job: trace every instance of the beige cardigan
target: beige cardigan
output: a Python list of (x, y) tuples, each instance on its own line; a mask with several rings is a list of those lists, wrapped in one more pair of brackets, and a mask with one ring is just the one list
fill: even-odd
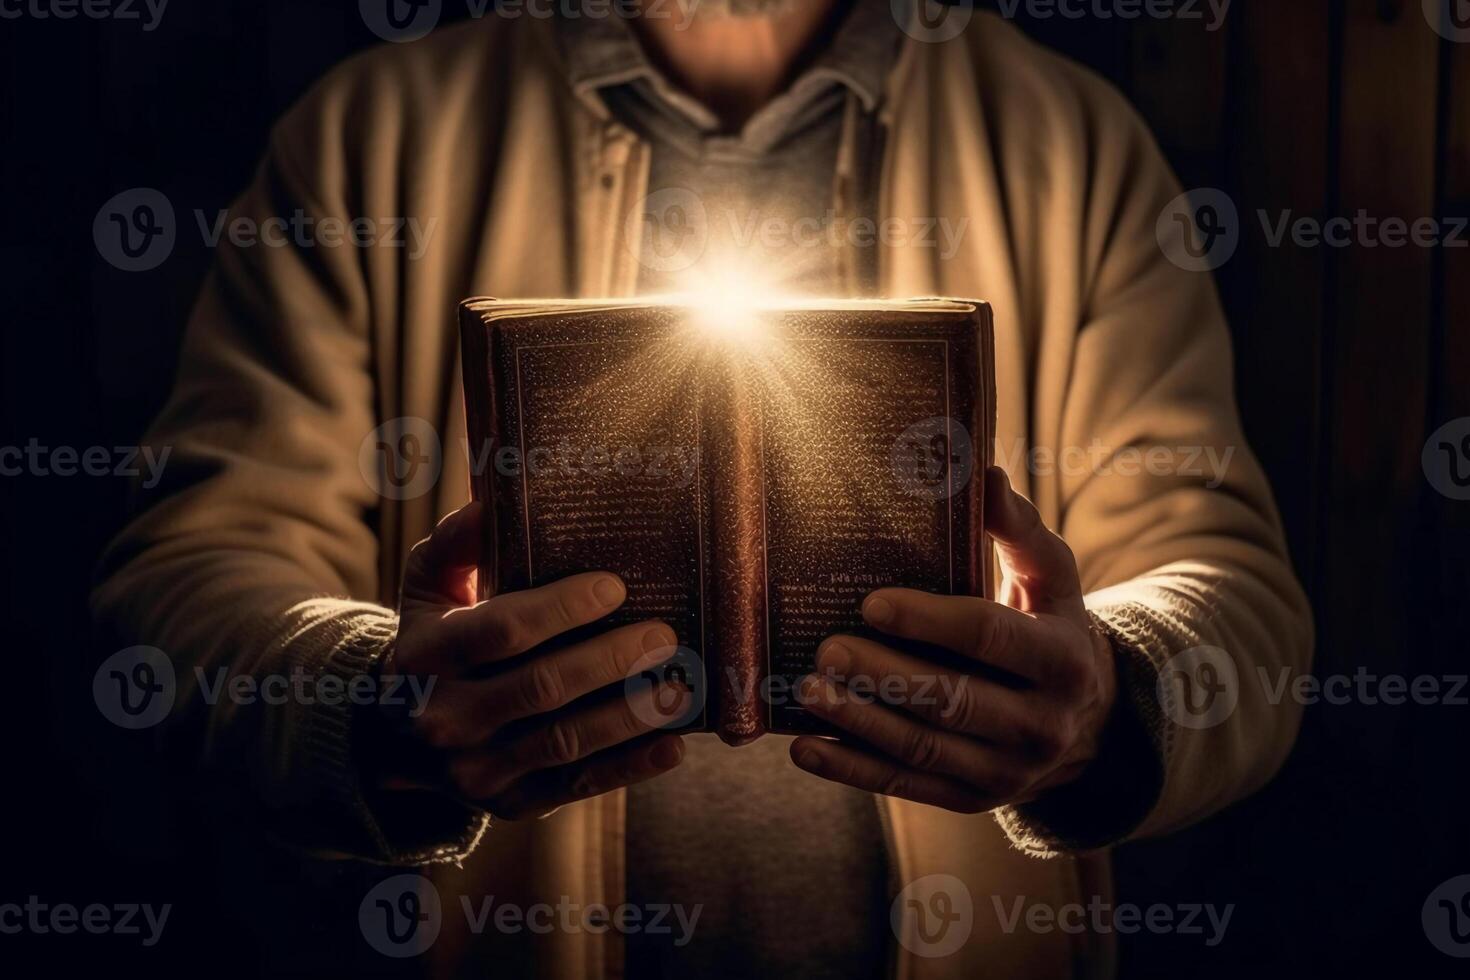
[[(630, 290), (637, 267), (620, 234), (647, 172), (646, 146), (563, 84), (545, 21), (485, 19), (355, 57), (332, 72), (280, 121), (256, 180), (235, 206), (237, 215), (413, 217), (434, 229), (424, 256), (389, 247), (221, 247), (189, 327), (176, 390), (148, 440), (174, 449), (164, 480), (106, 557), (94, 608), (119, 641), (158, 645), (178, 662), (183, 706), (165, 735), (203, 742), (204, 763), (235, 783), (260, 824), (307, 850), (393, 863), (433, 863), (447, 921), (427, 960), (440, 973), (492, 954), (504, 974), (606, 978), (622, 971), (617, 933), (468, 934), (455, 895), (618, 904), (623, 880), (623, 794), (615, 792), (534, 822), (499, 824), (445, 802), (380, 813), (365, 805), (353, 774), (349, 710), (299, 705), (200, 708), (187, 667), (225, 664), (242, 673), (359, 673), (390, 643), (399, 573), (408, 547), (468, 495), (454, 309), (463, 296), (612, 295)], [(1261, 787), (1291, 748), (1300, 711), (1268, 702), (1255, 670), (1307, 669), (1312, 641), (1308, 607), (1290, 568), (1267, 483), (1244, 443), (1233, 400), (1229, 338), (1210, 278), (1174, 267), (1156, 244), (1155, 219), (1180, 190), (1143, 124), (1110, 87), (989, 15), (977, 15), (963, 36), (942, 44), (908, 42), (890, 81), (879, 217), (970, 219), (956, 255), (943, 261), (935, 249), (884, 247), (878, 267), (884, 295), (969, 295), (990, 301), (996, 316), (1000, 459), (1076, 551), (1091, 610), (1130, 654), (1124, 695), (1152, 734), (1153, 752), (1128, 761), (1139, 785), (1126, 792), (1093, 787), (1050, 805), (967, 817), (896, 800), (880, 799), (900, 885), (932, 873), (958, 876), (971, 894), (974, 931), (961, 952), (932, 959), (893, 943), (897, 978), (1103, 976), (1111, 969), (1111, 936), (1002, 929), (994, 901), (1058, 904), (1108, 895), (1106, 845), (1187, 825)], [(431, 493), (405, 501), (378, 498), (358, 468), (359, 445), (377, 425), (401, 415), (429, 420), (445, 446), (443, 475)], [(1172, 724), (1155, 691), (1158, 666), (1174, 654), (1203, 644), (1228, 650), (1241, 676), (1238, 707), (1223, 724), (1197, 729)], [(1222, 485), (1200, 475), (1026, 466), (1016, 449), (1191, 447), (1234, 452)]]

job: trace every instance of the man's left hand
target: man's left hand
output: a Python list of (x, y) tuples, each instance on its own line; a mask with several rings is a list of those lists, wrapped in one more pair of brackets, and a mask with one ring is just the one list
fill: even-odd
[(811, 712), (845, 732), (840, 739), (800, 736), (791, 745), (792, 760), (805, 771), (862, 789), (968, 813), (1026, 801), (1077, 778), (1096, 756), (1116, 698), (1112, 645), (1094, 628), (1085, 609), (1076, 561), (1068, 545), (1044, 525), (1035, 507), (1011, 488), (1004, 471), (992, 467), (986, 474), (986, 527), (996, 544), (1003, 571), (1000, 602), (887, 587), (869, 594), (861, 611), (867, 624), (889, 636), (933, 644), (957, 655), (948, 666), (857, 636), (832, 636), (818, 649), (817, 673), (805, 679), (800, 693)]

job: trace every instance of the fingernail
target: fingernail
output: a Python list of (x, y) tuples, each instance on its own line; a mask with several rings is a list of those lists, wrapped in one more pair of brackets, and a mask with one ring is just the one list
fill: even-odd
[(849, 671), (851, 664), (851, 652), (845, 645), (834, 641), (827, 644), (820, 652), (818, 658), (818, 666), (824, 670), (839, 676), (845, 677)]
[(894, 609), (892, 603), (882, 597), (870, 596), (863, 606), (863, 615), (866, 621), (874, 625), (882, 625), (891, 621), (894, 616)]
[(597, 579), (593, 586), (593, 592), (596, 599), (604, 606), (617, 606), (622, 602), (625, 592), (621, 581), (613, 576), (602, 576)]
[(648, 653), (672, 647), (676, 644), (676, 638), (673, 632), (669, 627), (661, 625), (649, 629), (643, 634), (641, 642), (643, 651)]
[(794, 754), (794, 760), (799, 767), (806, 771), (813, 773), (820, 773), (822, 761), (818, 753), (809, 747), (803, 747)]
[(650, 753), (650, 762), (659, 769), (668, 769), (677, 765), (682, 760), (682, 740), (675, 738), (662, 740), (655, 744)]

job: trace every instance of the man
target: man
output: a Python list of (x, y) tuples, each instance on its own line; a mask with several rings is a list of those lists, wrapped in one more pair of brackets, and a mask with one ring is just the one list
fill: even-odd
[[(203, 726), (207, 759), (256, 825), (307, 853), (431, 869), (444, 914), (428, 958), (436, 970), (575, 977), (686, 970), (708, 975), (1055, 977), (1108, 972), (1110, 932), (1029, 929), (1000, 910), (1107, 900), (1107, 846), (1195, 821), (1264, 784), (1289, 752), (1299, 718), (1253, 683), (1227, 683), (1232, 710), (1182, 725), (1165, 664), (1223, 657), (1238, 675), (1307, 667), (1311, 629), (1263, 476), (1245, 448), (1231, 396), (1228, 337), (1210, 280), (1170, 264), (1154, 236), (1157, 217), (1180, 191), (1142, 125), (1108, 87), (984, 14), (943, 42), (870, 2), (703, 3), (692, 20), (655, 17), (489, 18), (353, 59), (330, 74), (279, 123), (256, 181), (234, 208), (239, 217), (415, 217), (437, 229), (421, 258), (385, 247), (223, 248), (190, 325), (177, 390), (150, 438), (174, 449), (156, 498), (112, 548), (95, 606), (119, 636), (163, 648), (176, 662), (262, 676), (435, 680), (426, 711), (406, 720), (342, 702), (220, 703), (206, 709), (185, 679), (176, 731)], [(880, 632), (948, 647), (960, 666), (937, 667), (856, 637), (828, 640), (804, 695), (849, 738), (764, 739), (743, 750), (655, 732), (628, 697), (580, 698), (618, 682), (643, 653), (674, 641), (665, 625), (641, 623), (568, 644), (557, 638), (614, 610), (626, 593), (616, 576), (594, 573), (472, 604), (483, 516), (467, 497), (453, 307), (463, 296), (616, 296), (660, 288), (751, 244), (737, 230), (769, 215), (822, 218), (827, 227), (956, 227), (940, 249), (910, 235), (778, 243), (754, 259), (789, 268), (808, 292), (980, 296), (995, 308), (1000, 450), (1008, 472), (987, 472), (988, 522), (1005, 574), (1002, 604), (885, 587), (865, 600), (863, 617)], [(447, 449), (431, 493), (378, 497), (359, 467), (359, 449), (387, 419), (426, 419)], [(834, 679), (938, 674), (957, 692), (937, 705), (866, 703)], [(459, 899), (605, 911), (548, 928), (500, 928), (460, 912)], [(668, 194), (706, 209), (698, 248), (671, 265), (640, 229), (666, 230)], [(700, 910), (686, 943), (606, 918), (622, 902)]]

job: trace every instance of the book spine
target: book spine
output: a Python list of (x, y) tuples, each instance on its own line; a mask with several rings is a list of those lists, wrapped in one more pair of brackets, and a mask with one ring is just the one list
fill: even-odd
[(766, 714), (761, 705), (767, 642), (765, 532), (760, 403), (755, 382), (741, 366), (727, 361), (711, 366), (703, 393), (706, 444), (711, 471), (712, 601), (711, 617), (717, 657), (706, 656), (705, 668), (715, 731), (726, 744), (737, 745), (754, 740), (766, 730)]
[[(491, 447), (499, 429), (492, 377), (492, 328), (466, 303), (459, 308), (462, 377), (466, 420), (466, 436), (469, 442), (471, 460), (488, 460), (492, 458)], [(471, 499), (481, 503), (484, 510), (481, 559), (477, 572), (477, 597), (482, 600), (492, 597), (498, 591), (499, 563), (497, 502), (493, 486), (493, 465), (471, 466), (470, 479)]]

